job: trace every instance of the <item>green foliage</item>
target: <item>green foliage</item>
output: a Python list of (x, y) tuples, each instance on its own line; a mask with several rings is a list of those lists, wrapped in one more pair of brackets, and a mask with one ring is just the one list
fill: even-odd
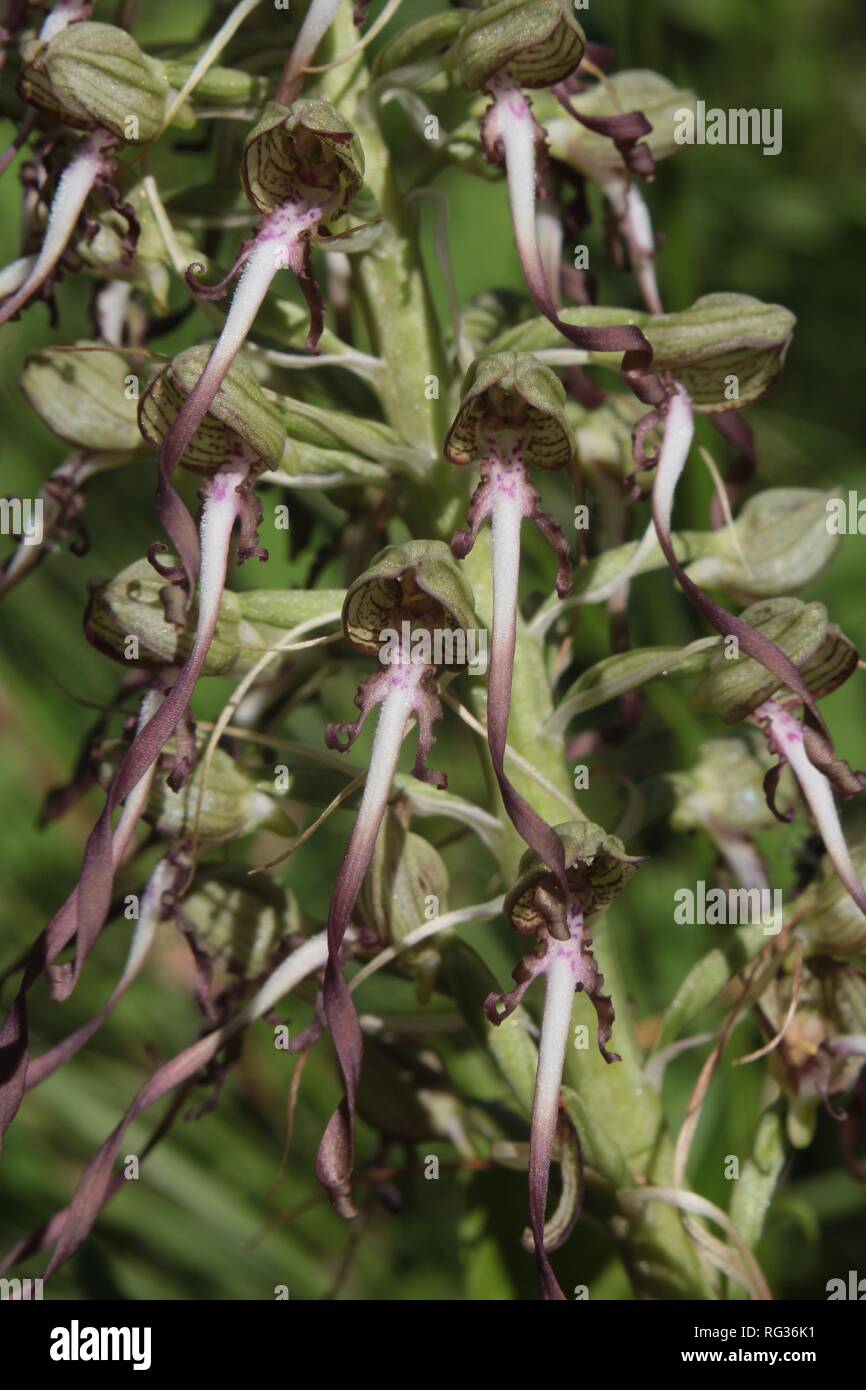
[[(453, 46), (459, 16), (431, 0), (407, 0), (366, 55), (392, 100), (378, 110), (356, 98), (366, 82), (360, 56), (313, 79), (319, 101), (305, 128), (329, 148), (344, 197), (333, 218), (355, 270), (350, 305), (333, 296), (320, 244), (312, 263), (330, 304), (319, 367), (296, 369), (308, 322), (300, 291), (283, 275), (264, 304), (240, 380), (256, 414), (247, 439), (293, 485), (263, 484), (266, 565), (233, 569), (209, 663), (192, 702), (203, 741), (245, 672), (297, 628), (298, 651), (269, 665), (216, 757), (201, 835), (217, 840), (186, 902), (200, 932), (214, 931), (216, 962), (260, 966), (283, 942), (321, 929), (361, 795), (344, 793), (369, 762), (368, 730), (344, 760), (324, 749), (324, 724), (344, 718), (368, 661), (340, 637), (338, 616), (376, 556), (405, 554), (431, 536), (415, 577), (460, 627), (491, 623), (490, 558), (486, 534), (459, 569), (444, 546), (466, 511), (467, 480), (441, 456), (468, 362), (478, 353), (553, 351), (568, 345), (529, 302), (507, 216), (506, 190), (471, 147), (485, 103), (442, 74), (446, 49), (473, 86), (499, 65), (478, 42)], [(605, 259), (601, 190), (591, 182), (588, 242), (598, 305), (566, 309), (568, 323), (642, 324), (664, 369), (675, 371), (705, 411), (725, 409), (724, 377), (741, 374), (744, 405), (757, 399), (758, 489), (738, 509), (735, 531), (707, 529), (714, 484), (694, 452), (676, 500), (677, 550), (695, 581), (739, 605), (801, 592), (812, 654), (836, 618), (863, 651), (862, 537), (829, 538), (821, 522), (827, 489), (856, 488), (862, 476), (863, 394), (857, 372), (864, 197), (859, 168), (866, 125), (854, 50), (855, 0), (793, 7), (781, 0), (613, 0), (586, 19), (593, 41), (610, 43), (658, 117), (658, 177), (643, 193), (664, 241), (655, 264), (669, 313), (653, 324), (629, 275)], [(499, 1027), (485, 1017), (484, 999), (505, 984), (522, 946), (498, 914), (478, 911), (360, 985), (356, 1004), (375, 1027), (355, 1172), (367, 1235), (354, 1245), (314, 1180), (315, 1149), (341, 1093), (328, 1039), (308, 1053), (281, 1166), (294, 1060), (274, 1046), (273, 1020), (254, 1023), (214, 1109), (173, 1129), (106, 1210), (89, 1242), (52, 1285), (57, 1298), (263, 1299), (285, 1284), (294, 1298), (513, 1299), (534, 1295), (532, 1261), (519, 1244), (526, 1217), (526, 1173), (496, 1156), (527, 1141), (537, 1055), (541, 987)], [(156, 458), (131, 427), (136, 407), (118, 388), (172, 361), (194, 365), (173, 406), (194, 386), (228, 305), (192, 299), (181, 273), (188, 262), (230, 265), (252, 222), (238, 179), (245, 143), (275, 88), (297, 20), (263, 5), (242, 27), (166, 134), (140, 153), (122, 150), (120, 183), (146, 222), (146, 254), (120, 272), (68, 273), (58, 287), (59, 329), (36, 303), (3, 333), (4, 492), (33, 498), (75, 447), (118, 453), (86, 486), (86, 553), (59, 546), (0, 604), (3, 729), (0, 942), (4, 1013), (15, 986), (11, 968), (77, 881), (85, 838), (104, 801), (98, 788), (36, 832), (44, 794), (67, 782), (98, 710), (117, 711), (119, 668), (95, 653), (81, 626), (88, 601), (112, 653), (137, 620), (154, 668), (190, 646), (161, 610), (144, 555), (161, 533), (154, 509)], [(675, 1047), (701, 1030), (717, 1032), (768, 943), (760, 928), (673, 924), (673, 890), (716, 874), (720, 852), (689, 780), (728, 713), (739, 719), (777, 687), (746, 657), (732, 674), (654, 551), (632, 579), (626, 650), (601, 605), (558, 606), (543, 634), (529, 624), (552, 592), (550, 557), (525, 527), (510, 734), (513, 783), (553, 825), (576, 816), (613, 830), (647, 863), (593, 928), (623, 1061), (612, 1068), (570, 1036), (562, 1098), (589, 1166), (586, 1216), (554, 1261), (565, 1289), (588, 1283), (592, 1297), (708, 1295), (678, 1216), (659, 1205), (636, 1218), (616, 1194), (644, 1181), (672, 1182), (672, 1147), (710, 1043)], [(796, 1099), (764, 1064), (728, 1065), (767, 1040), (746, 1007), (708, 1093), (687, 1168), (690, 1187), (731, 1213), (778, 1298), (823, 1298), (826, 1280), (857, 1264), (866, 1238), (866, 1195), (840, 1161), (837, 1121), (819, 1109), (813, 1143), (792, 1153), (787, 1140)], [(201, 1029), (190, 948), (167, 921), (139, 980), (86, 1049), (26, 1098), (0, 1159), (2, 1249), (66, 1205), (84, 1166), (161, 1058), (180, 1052)], [(450, 774), (448, 794), (411, 780), (406, 748), (389, 817), (415, 851), (397, 873), (384, 839), (359, 920), (398, 952), (430, 892), (444, 914), (512, 890), (524, 845), (503, 813), (481, 736), (446, 704), (434, 760)], [(21, 93), (87, 129), (138, 113), (141, 141), (157, 136), (167, 103), (231, 6), (147, 0), (134, 24), (142, 97), (131, 107), (100, 75), (113, 54), (103, 40), (70, 79), (62, 48), (81, 44), (82, 25), (35, 66)], [(576, 435), (586, 493), (572, 493), (569, 469), (537, 480), (545, 506), (573, 536), (573, 501), (591, 501), (595, 552), (574, 573), (575, 596), (612, 579), (650, 520), (641, 502), (630, 519), (606, 504), (628, 471), (629, 397), (616, 435), (569, 399), (563, 429)], [(825, 862), (798, 907), (792, 892), (811, 847), (804, 811), (787, 827), (756, 819), (748, 830), (796, 918), (788, 926), (807, 952), (863, 957), (863, 920)], [(122, 974), (132, 922), (115, 912), (71, 1000), (53, 1007), (43, 981), (32, 993), (32, 1048), (37, 1057), (95, 1014)], [(753, 147), (672, 147), (668, 109), (698, 93), (710, 105), (782, 108), (784, 153), (770, 160)], [(94, 344), (93, 290), (123, 282), (135, 288), (125, 352), (65, 354), (57, 346)], [(854, 767), (866, 765), (859, 673), (825, 705), (837, 745)], [(285, 115), (269, 107), (245, 175), (257, 207), (273, 211), (275, 184), (262, 179), (263, 143), (286, 137)], [(165, 836), (191, 830), (200, 772), (178, 799), (161, 785), (148, 814)], [(559, 151), (563, 112), (557, 104), (554, 154), (621, 174), (613, 144), (583, 129)], [(18, 257), (23, 151), (0, 185), (2, 261)], [(273, 860), (339, 796), (334, 813), (264, 880), (261, 914), (247, 869)], [(737, 706), (689, 700), (710, 659), (736, 687)], [(483, 727), (485, 681), (458, 671), (441, 683)], [(175, 234), (180, 270), (162, 243), (139, 179), (151, 172)], [(315, 1017), (310, 980), (276, 1007), (294, 1039)], [(116, 876), (115, 897), (141, 893), (156, 856), (146, 843)], [(409, 194), (431, 184), (446, 196), (453, 286), (431, 208)], [(492, 5), (503, 45), (526, 39), (529, 5)], [(366, 1170), (392, 1163), (402, 1211), (388, 1211)], [(592, 353), (592, 378), (615, 392), (620, 355)], [(329, 63), (354, 41), (344, 18), (314, 60)], [(140, 1155), (157, 1119), (153, 1113), (130, 1130), (123, 1151)], [(411, 128), (427, 111), (441, 119), (442, 142), (423, 142)], [(849, 841), (862, 845), (863, 814), (856, 801), (842, 811)], [(539, 52), (526, 51), (529, 82), (555, 36), (538, 20)], [(8, 76), (4, 77), (3, 110), (18, 123), (25, 108)], [(621, 739), (622, 698), (638, 692), (640, 717)], [(194, 513), (201, 478), (178, 474), (177, 490)], [(721, 463), (724, 449), (703, 419), (697, 437)], [(573, 1025), (593, 1030), (587, 999), (578, 998)], [(582, 47), (569, 9), (546, 6)], [(209, 1099), (212, 1079), (186, 1098), (183, 1114)], [(384, 925), (387, 891), (399, 894), (399, 918)], [(772, 987), (790, 998), (791, 957)], [(289, 768), (288, 791), (274, 793), (274, 766)], [(727, 1155), (742, 1157), (738, 1184), (724, 1175)], [(94, 19), (112, 24), (115, 5), (99, 0)], [(585, 110), (609, 115), (601, 85)], [(563, 426), (557, 378), (547, 410)], [(578, 789), (572, 768), (587, 761), (590, 786)], [(438, 1180), (423, 1177), (429, 1154), (441, 1159)], [(609, 455), (583, 447), (597, 428)], [(535, 116), (555, 119), (542, 92)], [(247, 933), (232, 947), (229, 917)]]

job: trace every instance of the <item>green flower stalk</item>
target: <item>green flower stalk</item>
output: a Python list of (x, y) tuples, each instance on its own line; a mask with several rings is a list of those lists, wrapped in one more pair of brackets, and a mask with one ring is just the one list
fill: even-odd
[[(361, 802), (331, 900), (328, 918), (328, 956), (323, 995), (324, 1009), (343, 1077), (346, 1095), (330, 1120), (319, 1149), (317, 1173), (338, 1212), (349, 1217), (355, 1215), (349, 1194), (354, 1155), (355, 1112), (362, 1053), (361, 1030), (340, 960), (344, 936), (372, 858), (388, 802), (405, 732), (413, 716), (418, 723), (418, 744), (413, 774), (421, 780), (443, 788), (447, 778), (426, 766), (441, 708), (435, 680), (436, 642), (457, 631), (467, 633), (476, 627), (472, 594), (443, 542), (416, 541), (383, 550), (347, 591), (342, 618), (345, 637), (360, 651), (379, 656), (385, 667), (362, 684), (356, 696), (360, 717), (348, 725), (330, 725), (325, 734), (328, 747), (344, 752), (351, 747), (373, 709), (381, 706)], [(459, 652), (452, 648), (452, 658), (460, 666)]]
[(566, 875), (565, 895), (556, 878), (530, 849), (522, 858), (520, 878), (505, 899), (505, 913), (515, 931), (535, 938), (535, 947), (526, 953), (514, 973), (516, 988), (502, 995), (490, 994), (484, 1008), (490, 1023), (500, 1024), (520, 1005), (529, 986), (542, 975), (546, 985), (531, 1121), (529, 1165), (530, 1216), (540, 1283), (545, 1299), (565, 1299), (552, 1270), (545, 1245), (545, 1220), (550, 1166), (557, 1130), (564, 1059), (570, 1033), (575, 992), (585, 991), (597, 1014), (599, 1051), (607, 1063), (621, 1060), (617, 1054), (607, 1051), (615, 1016), (611, 999), (602, 993), (604, 979), (595, 964), (586, 918), (607, 908), (643, 861), (626, 853), (621, 841), (588, 822), (567, 822), (553, 828), (562, 846)]
[(484, 520), (491, 521), (493, 546), (493, 628), (488, 682), (487, 729), (490, 756), (507, 812), (522, 836), (565, 885), (561, 840), (510, 782), (504, 768), (516, 642), (520, 564), (520, 536), (523, 520), (533, 521), (553, 549), (557, 562), (556, 592), (563, 598), (571, 584), (570, 557), (566, 539), (554, 518), (540, 510), (540, 497), (530, 481), (530, 468), (557, 469), (568, 466), (573, 456), (573, 440), (565, 415), (565, 391), (555, 374), (527, 354), (505, 353), (476, 359), (464, 379), (461, 405), (445, 443), (445, 456), (458, 466), (479, 462), (481, 478), (470, 503), (468, 529), (456, 533), (450, 548), (459, 559), (470, 553)]

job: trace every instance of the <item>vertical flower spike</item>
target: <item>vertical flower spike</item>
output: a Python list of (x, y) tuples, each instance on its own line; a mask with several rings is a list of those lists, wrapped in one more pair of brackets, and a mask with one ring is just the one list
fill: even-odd
[(482, 478), (469, 504), (469, 528), (454, 535), (451, 549), (461, 559), (470, 552), (483, 521), (491, 520), (493, 547), (493, 632), (488, 684), (487, 726), (490, 755), (507, 812), (522, 836), (543, 862), (558, 875), (564, 889), (564, 866), (560, 839), (508, 780), (504, 765), (514, 663), (520, 565), (520, 531), (524, 518), (534, 522), (553, 550), (557, 561), (557, 591), (562, 598), (571, 587), (570, 559), (566, 539), (554, 518), (539, 509), (540, 499), (530, 480), (529, 468), (559, 469), (571, 463), (574, 445), (565, 415), (565, 391), (556, 375), (529, 354), (503, 353), (475, 359), (464, 380), (460, 407), (445, 443), (445, 456), (458, 466), (478, 462)]
[(611, 1000), (601, 992), (605, 980), (595, 965), (585, 918), (608, 907), (643, 861), (627, 854), (620, 840), (588, 822), (567, 822), (553, 828), (561, 842), (566, 870), (565, 896), (558, 881), (531, 850), (522, 859), (519, 880), (506, 897), (504, 911), (514, 930), (536, 940), (514, 972), (516, 988), (502, 995), (490, 994), (484, 1008), (491, 1023), (499, 1024), (513, 1012), (536, 977), (545, 976), (546, 990), (531, 1120), (529, 1168), (529, 1199), (531, 1224), (542, 1296), (550, 1300), (564, 1297), (552, 1269), (544, 1241), (545, 1219), (550, 1165), (558, 1122), (560, 1089), (575, 992), (585, 991), (597, 1014), (599, 1051), (607, 1063), (621, 1060), (607, 1049), (616, 1015)]
[[(264, 466), (273, 466), (282, 455), (285, 436), (282, 424), (263, 397), (251, 371), (239, 362), (226, 380), (207, 417), (191, 441), (183, 464), (206, 479), (202, 511), (197, 622), (190, 649), (167, 697), (129, 746), (111, 785), (102, 814), (88, 840), (80, 884), (75, 962), (64, 993), (70, 992), (103, 925), (109, 904), (113, 878), (110, 859), (112, 814), (150, 768), (185, 715), (218, 622), (232, 532), (239, 522), (238, 561), (264, 554), (256, 544), (258, 506), (253, 489), (256, 473)], [(202, 371), (208, 349), (191, 348), (182, 353), (152, 381), (140, 404), (140, 425), (145, 438), (157, 446), (176, 419)], [(176, 791), (190, 771), (188, 761), (177, 765), (168, 782)]]
[[(192, 278), (200, 266), (190, 265), (186, 276), (193, 290), (209, 298), (222, 298), (232, 277), (242, 272), (223, 330), (195, 386), (164, 439), (160, 459), (160, 501), (165, 510), (164, 523), (176, 545), (180, 544), (171, 527), (178, 526), (170, 479), (216, 395), (225, 376), (250, 331), (275, 275), (282, 269), (292, 269), (310, 306), (311, 323), (308, 345), (313, 352), (322, 330), (324, 306), (309, 267), (311, 243), (320, 233), (324, 219), (341, 217), (364, 180), (364, 156), (355, 131), (326, 100), (299, 101), (290, 109), (272, 102), (246, 139), (241, 170), (246, 196), (263, 218), (257, 233), (242, 249), (233, 270), (219, 286), (203, 289)], [(192, 584), (188, 561), (183, 558), (188, 580)]]
[(436, 666), (462, 666), (471, 648), (468, 637), (477, 628), (471, 591), (443, 542), (415, 541), (384, 549), (347, 591), (342, 618), (345, 636), (359, 651), (378, 656), (383, 668), (361, 685), (355, 699), (360, 718), (347, 725), (329, 725), (325, 737), (329, 747), (343, 752), (352, 746), (373, 708), (381, 706), (361, 803), (332, 896), (328, 920), (328, 958), (323, 991), (324, 1008), (343, 1078), (346, 1095), (329, 1122), (318, 1152), (317, 1173), (337, 1210), (346, 1217), (355, 1215), (349, 1195), (354, 1155), (355, 1108), (362, 1053), (361, 1030), (340, 961), (343, 939), (374, 852), (407, 726), (414, 715), (419, 728), (414, 775), (441, 788), (447, 784), (443, 774), (430, 771), (425, 765), (434, 740), (433, 727), (442, 714), (435, 681)]
[(562, 82), (574, 72), (584, 55), (586, 40), (567, 0), (500, 0), (469, 15), (447, 58), (469, 88), (485, 91), (492, 99), (482, 125), (482, 141), (486, 157), (492, 164), (505, 163), (515, 240), (529, 290), (540, 311), (575, 345), (589, 351), (623, 352), (622, 374), (641, 401), (658, 404), (664, 397), (664, 388), (650, 369), (653, 351), (643, 332), (636, 326), (580, 327), (563, 322), (551, 293), (537, 239), (536, 210), (537, 149), (544, 146), (544, 131), (535, 118), (524, 88), (546, 88)]
[(788, 679), (775, 667), (768, 669), (749, 655), (735, 660), (718, 657), (692, 697), (696, 707), (710, 709), (730, 724), (750, 719), (766, 734), (769, 750), (780, 762), (766, 774), (764, 785), (771, 810), (781, 770), (787, 765), (795, 776), (841, 882), (861, 911), (866, 915), (866, 894), (845, 842), (833, 794), (848, 797), (858, 794), (866, 783), (864, 773), (855, 773), (835, 755), (822, 723), (818, 728), (809, 718), (813, 703), (841, 686), (858, 666), (858, 653), (851, 643), (829, 619), (821, 603), (805, 604), (791, 597), (759, 602), (744, 611), (741, 621), (760, 634), (797, 671), (799, 684), (810, 697), (804, 722), (796, 718), (792, 708), (804, 702), (801, 690), (792, 693)]
[(170, 88), (160, 65), (143, 53), (131, 35), (111, 25), (83, 21), (58, 30), (47, 42), (42, 37), (26, 46), (18, 94), (41, 113), (62, 120), (67, 127), (87, 133), (60, 176), (38, 255), (23, 283), (0, 306), (0, 325), (16, 315), (49, 281), (67, 247), (91, 192), (98, 187), (110, 188), (116, 166), (115, 153), (119, 145), (145, 143), (161, 133)]

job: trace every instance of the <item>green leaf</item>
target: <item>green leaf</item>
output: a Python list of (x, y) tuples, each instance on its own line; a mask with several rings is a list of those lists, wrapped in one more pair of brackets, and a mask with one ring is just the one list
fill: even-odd
[(764, 1113), (760, 1120), (750, 1153), (741, 1168), (738, 1178), (732, 1185), (730, 1215), (740, 1234), (749, 1246), (754, 1248), (762, 1234), (770, 1205), (787, 1158), (783, 1124), (777, 1112), (772, 1110)]
[(521, 1113), (527, 1118), (531, 1113), (537, 1063), (537, 1049), (527, 1029), (529, 1018), (521, 1005), (504, 1021), (494, 1026), (485, 1015), (484, 1003), (489, 994), (497, 992), (499, 987), (495, 977), (471, 946), (457, 937), (450, 937), (442, 944), (442, 967), (448, 983), (448, 991), (453, 997), (477, 1043), (490, 1052), (499, 1071), (513, 1092)]
[(692, 967), (665, 1013), (655, 1050), (665, 1047), (679, 1038), (688, 1025), (716, 1000), (720, 993), (738, 971), (756, 957), (768, 939), (760, 925), (736, 928), (726, 946), (714, 948)]
[(708, 667), (711, 650), (719, 644), (721, 638), (709, 637), (697, 641), (683, 648), (665, 647), (634, 649), (608, 657), (583, 672), (567, 691), (555, 711), (552, 722), (558, 729), (564, 727), (572, 718), (653, 680), (672, 677), (687, 678), (703, 674)]

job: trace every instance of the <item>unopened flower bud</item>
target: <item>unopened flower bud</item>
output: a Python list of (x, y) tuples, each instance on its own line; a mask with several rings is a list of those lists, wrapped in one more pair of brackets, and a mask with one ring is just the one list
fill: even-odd
[(377, 78), (391, 72), (421, 63), (438, 56), (445, 51), (462, 29), (466, 18), (465, 12), (458, 10), (446, 10), (429, 16), (410, 25), (383, 45), (373, 62), (373, 75)]
[(90, 21), (73, 24), (57, 33), (47, 44), (36, 40), (24, 50), (24, 69), (18, 87), (23, 99), (74, 127), (83, 130), (105, 129), (127, 143), (144, 143), (160, 135), (166, 111), (169, 86), (160, 64), (146, 56), (129, 33), (112, 25)]
[(717, 587), (740, 598), (767, 598), (788, 595), (811, 584), (827, 567), (841, 544), (841, 538), (830, 533), (827, 526), (827, 501), (833, 494), (805, 488), (774, 488), (762, 491), (746, 502), (733, 527), (721, 527), (708, 538), (713, 550), (694, 562), (687, 571), (692, 581), (703, 587)]
[(53, 433), (76, 448), (105, 453), (134, 451), (142, 446), (137, 423), (137, 399), (129, 392), (130, 364), (122, 354), (101, 350), (98, 345), (83, 342), (76, 345), (80, 351), (47, 347), (30, 353), (20, 376), (20, 386), (29, 404)]
[[(808, 953), (836, 956), (857, 956), (866, 953), (866, 922), (861, 911), (840, 879), (832, 861), (825, 856), (815, 878), (792, 903), (792, 912), (796, 919), (795, 934), (806, 942)], [(849, 845), (852, 860), (860, 880), (866, 880), (866, 839)]]
[[(84, 623), (87, 639), (107, 655), (125, 664), (154, 668), (183, 665), (191, 649), (197, 618), (197, 604), (193, 606), (181, 631), (167, 619), (161, 595), (167, 584), (146, 558), (127, 567), (112, 580), (92, 586)], [(225, 589), (221, 601), (219, 619), (205, 659), (202, 675), (219, 675), (247, 670), (267, 647), (267, 642), (254, 626), (243, 618), (239, 596)]]
[(780, 374), (796, 321), (794, 315), (781, 305), (766, 304), (746, 294), (718, 293), (701, 297), (686, 311), (664, 315), (647, 315), (640, 323), (652, 346), (654, 370), (671, 373), (689, 394), (695, 410), (705, 412), (739, 409), (760, 399)]
[(328, 213), (332, 217), (340, 217), (363, 184), (365, 164), (363, 150), (353, 126), (326, 100), (298, 100), (291, 108), (273, 102), (268, 105), (258, 123), (246, 138), (241, 169), (244, 187), (250, 203), (264, 214), (271, 214), (287, 203), (316, 196), (329, 199)]
[(182, 900), (182, 920), (185, 928), (192, 933), (196, 946), (229, 975), (244, 979), (252, 979), (262, 974), (288, 944), (288, 939), (300, 929), (300, 917), (295, 899), (279, 884), (266, 874), (250, 876), (244, 866), (228, 863), (200, 868), (190, 893)]
[[(438, 851), (424, 838), (406, 829), (395, 812), (386, 815), (359, 898), (357, 910), (364, 924), (375, 930), (383, 943), (399, 947), (402, 941), (431, 917), (447, 913), (448, 871)], [(433, 941), (401, 952), (397, 962), (417, 981), (420, 998), (429, 998), (438, 969), (439, 953), (437, 943)]]
[(573, 455), (573, 438), (566, 416), (566, 399), (563, 385), (554, 372), (527, 353), (504, 352), (477, 358), (470, 367), (463, 382), (460, 407), (445, 442), (445, 454), (452, 463), (464, 465), (477, 461), (484, 450), (484, 436), (505, 430), (519, 437), (524, 463), (548, 469), (556, 469), (568, 465)]
[[(722, 839), (729, 835), (750, 837), (775, 825), (778, 821), (767, 805), (763, 784), (766, 773), (773, 763), (762, 739), (727, 737), (709, 739), (702, 744), (693, 767), (687, 772), (675, 774), (671, 779), (677, 801), (671, 814), (671, 825), (677, 832), (706, 829), (714, 838)], [(788, 808), (784, 794), (776, 793), (776, 804), (780, 811)]]
[[(282, 458), (286, 441), (285, 429), (277, 412), (265, 398), (254, 372), (242, 357), (237, 357), (229, 369), (206, 415), (185, 452), (182, 461), (185, 467), (208, 476), (228, 460), (240, 441), (252, 450), (266, 467), (276, 467)], [(212, 350), (205, 346), (196, 346), (179, 353), (153, 380), (142, 397), (139, 412), (140, 433), (155, 447), (160, 447), (207, 364)]]
[[(194, 88), (187, 98), (192, 107), (223, 108), (250, 107), (257, 108), (267, 101), (271, 84), (267, 77), (252, 74), (237, 68), (229, 68), (215, 65), (211, 67), (198, 79)], [(194, 69), (193, 61), (179, 59), (166, 59), (163, 65), (166, 78), (172, 88), (180, 90)]]
[(512, 324), (527, 317), (529, 311), (524, 297), (511, 290), (499, 289), (484, 291), (474, 297), (462, 311), (460, 319), (460, 331), (476, 356), (481, 354), (493, 340)]
[[(205, 778), (204, 755), (207, 734), (197, 738), (199, 756), (195, 769), (178, 792), (172, 790), (162, 772), (171, 770), (175, 754), (175, 739), (169, 740), (162, 755), (143, 816), (161, 835), (173, 839), (189, 838), (198, 826), (199, 839), (210, 844), (240, 838), (262, 827), (284, 835), (295, 834), (296, 828), (273, 795), (269, 794), (220, 747), (215, 749)], [(116, 744), (105, 749), (101, 764), (100, 781), (108, 787), (124, 752), (125, 745)]]
[[(814, 697), (820, 698), (832, 692), (850, 676), (857, 665), (857, 651), (837, 627), (829, 622), (826, 607), (818, 602), (806, 604), (792, 598), (762, 600), (744, 611), (741, 618), (776, 644), (797, 667)], [(778, 677), (758, 662), (741, 652), (731, 656), (724, 647), (714, 656), (710, 672), (696, 689), (692, 698), (695, 709), (710, 710), (728, 723), (742, 722), (769, 699), (785, 699), (786, 689), (780, 690)]]
[(500, 0), (470, 14), (452, 48), (449, 61), (458, 71), (464, 83), (471, 89), (482, 88), (495, 75), (505, 72), (526, 88), (547, 87), (568, 77), (579, 65), (585, 49), (585, 36), (567, 0)]

